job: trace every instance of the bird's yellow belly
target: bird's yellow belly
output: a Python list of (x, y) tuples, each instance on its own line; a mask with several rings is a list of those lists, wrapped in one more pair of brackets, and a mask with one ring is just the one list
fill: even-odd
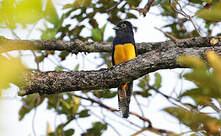
[(114, 61), (116, 65), (123, 62), (126, 62), (136, 57), (136, 54), (134, 45), (130, 43), (125, 43), (127, 44), (123, 44), (115, 45), (114, 57)]

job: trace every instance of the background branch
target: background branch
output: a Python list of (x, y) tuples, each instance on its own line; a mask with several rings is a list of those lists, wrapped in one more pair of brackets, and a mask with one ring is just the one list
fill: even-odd
[[(92, 42), (76, 40), (74, 41), (49, 40), (14, 40), (3, 38), (5, 37), (0, 37), (0, 53), (17, 50), (46, 50), (65, 51), (75, 53), (86, 52), (90, 53), (91, 52), (109, 52), (109, 54), (112, 50), (112, 43), (110, 42)], [(177, 47), (177, 46), (182, 48), (203, 47), (207, 47), (212, 46), (215, 44), (211, 43), (211, 39), (218, 39), (216, 43), (215, 42), (216, 46), (220, 46), (221, 44), (221, 39), (217, 37), (195, 37), (193, 38), (184, 39), (180, 40), (176, 40), (176, 44), (172, 41), (157, 42), (151, 43), (153, 42), (147, 43), (136, 43), (136, 47), (138, 54), (142, 54), (146, 52), (158, 49), (164, 48), (165, 46), (169, 48), (170, 47)]]

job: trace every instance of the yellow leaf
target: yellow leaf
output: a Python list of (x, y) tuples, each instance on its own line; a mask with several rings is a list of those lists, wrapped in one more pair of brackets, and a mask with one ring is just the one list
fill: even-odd
[(214, 70), (215, 73), (220, 81), (221, 81), (221, 57), (213, 51), (207, 51), (206, 54), (208, 61), (210, 65)]
[(213, 45), (214, 45), (219, 42), (219, 39), (213, 38), (210, 40), (210, 44)]
[(51, 129), (50, 125), (47, 121), (47, 134), (49, 134), (53, 132)]
[(181, 56), (177, 59), (177, 63), (181, 64), (181, 65), (195, 69), (207, 69), (206, 65), (205, 64), (202, 60), (203, 59), (198, 58), (200, 57), (190, 55), (188, 56)]
[(207, 126), (208, 124), (209, 131), (212, 133), (219, 133), (219, 128), (220, 130), (221, 126), (220, 124), (218, 124), (217, 120), (210, 120), (209, 122), (208, 120)]
[(22, 63), (20, 59), (16, 58), (9, 58), (11, 59), (1, 56), (0, 57), (0, 91), (1, 89), (5, 89), (11, 86), (8, 84), (11, 83), (17, 84), (21, 83), (23, 79), (22, 76), (25, 71), (25, 67)]
[(199, 10), (198, 10), (196, 14), (197, 16), (206, 20), (215, 21), (220, 21), (221, 19), (221, 4), (219, 1), (216, 5), (208, 9), (202, 8)]

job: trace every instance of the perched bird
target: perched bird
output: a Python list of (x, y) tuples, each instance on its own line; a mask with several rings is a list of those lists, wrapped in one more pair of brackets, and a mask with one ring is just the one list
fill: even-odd
[[(136, 50), (134, 37), (133, 28), (132, 24), (128, 21), (121, 21), (113, 28), (116, 32), (116, 36), (113, 41), (112, 60), (113, 65), (118, 65), (119, 63), (126, 62), (136, 57)], [(129, 115), (129, 108), (130, 98), (132, 94), (133, 84), (133, 80), (132, 82), (126, 83), (123, 84), (118, 87), (118, 101), (119, 107), (121, 111), (124, 118), (127, 118)]]

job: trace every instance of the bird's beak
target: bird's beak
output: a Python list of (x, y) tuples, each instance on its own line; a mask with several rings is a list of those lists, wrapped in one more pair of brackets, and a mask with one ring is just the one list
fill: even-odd
[(119, 30), (119, 27), (116, 26), (112, 28), (115, 30)]

